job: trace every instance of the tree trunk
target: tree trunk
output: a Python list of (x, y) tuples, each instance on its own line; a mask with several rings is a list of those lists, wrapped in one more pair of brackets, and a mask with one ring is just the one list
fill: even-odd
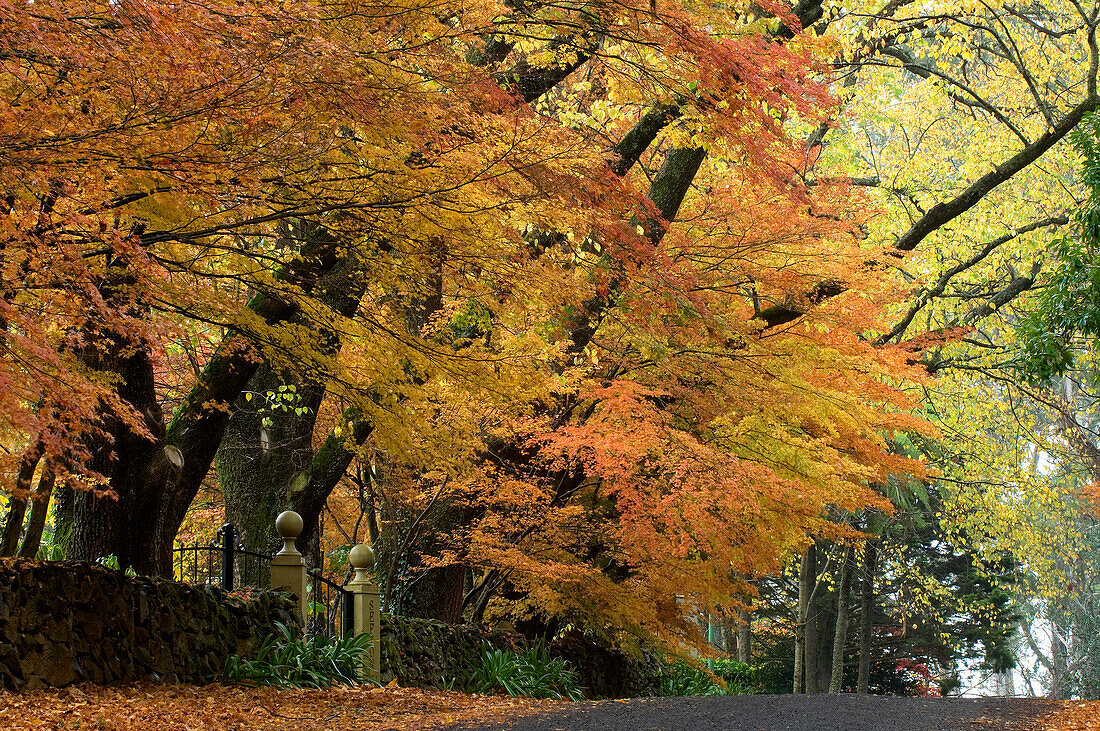
[[(424, 557), (438, 556), (445, 551), (460, 553), (462, 549), (451, 542), (456, 533), (473, 518), (468, 508), (453, 505), (449, 496), (443, 492), (447, 485), (441, 484), (432, 500), (421, 511), (409, 528), (410, 532), (393, 549), (396, 554), (388, 557), (390, 561), (405, 562), (404, 583), (400, 588), (393, 587), (393, 592), (398, 596), (397, 611), (408, 616), (439, 620), (451, 624), (461, 624), (465, 594), (466, 567), (459, 564), (440, 566), (424, 566)], [(499, 585), (485, 587), (484, 604)]]
[(728, 655), (737, 656), (737, 637), (736, 628), (732, 627), (728, 617), (723, 615), (722, 621), (719, 626), (720, 647), (721, 651)]
[(461, 565), (448, 565), (450, 566), (428, 568), (418, 575), (406, 590), (403, 603), (404, 615), (441, 621), (450, 624), (461, 624), (466, 567)]
[[(215, 456), (214, 462), (224, 500), (226, 520), (234, 525), (246, 546), (262, 552), (272, 551), (281, 544), (274, 527), (276, 517), (288, 507), (293, 477), (306, 472), (313, 459), (312, 438), (317, 412), (324, 395), (324, 389), (305, 383), (293, 373), (277, 374), (266, 362), (249, 381), (244, 395), (236, 400), (222, 443)], [(295, 413), (295, 409), (306, 409), (304, 414)]]
[(798, 578), (799, 584), (798, 607), (796, 625), (795, 658), (795, 664), (793, 688), (794, 693), (808, 692), (807, 685), (808, 668), (812, 666), (807, 660), (809, 656), (807, 643), (809, 624), (809, 611), (811, 597), (816, 580), (816, 569), (815, 546), (811, 544), (802, 555)]
[(1051, 621), (1051, 656), (1052, 674), (1050, 698), (1055, 699), (1062, 699), (1064, 694), (1063, 679), (1068, 663), (1067, 648), (1063, 638), (1062, 628), (1058, 626), (1057, 622)]
[[(807, 668), (809, 693), (827, 693), (831, 679), (832, 635), (835, 625), (835, 592), (830, 590), (826, 583), (819, 581), (815, 590), (811, 595), (810, 610), (810, 622), (816, 634), (816, 652), (810, 661), (813, 665), (813, 675), (811, 679)], [(823, 562), (819, 561), (819, 568), (824, 569)]]
[(737, 657), (738, 661), (747, 664), (751, 662), (751, 622), (752, 618), (751, 613), (747, 610), (739, 610), (738, 615), (737, 638)]
[(11, 556), (15, 555), (22, 532), (27, 503), (27, 495), (33, 476), (41, 457), (41, 446), (36, 442), (35, 446), (23, 456), (16, 478), (15, 491), (9, 503), (7, 516), (2, 536), (0, 536), (0, 556)]
[(52, 469), (46, 468), (35, 491), (32, 501), (27, 529), (20, 546), (18, 555), (22, 557), (33, 558), (37, 555), (53, 491), (55, 479), (55, 474)]
[(817, 575), (818, 566), (816, 545), (812, 545), (807, 549), (808, 561), (808, 569), (806, 579), (808, 583), (806, 615), (805, 619), (804, 660), (804, 692), (810, 694), (820, 692), (817, 681), (818, 675), (818, 650), (819, 638), (818, 625), (820, 617), (820, 613), (817, 603), (818, 588)]
[(646, 223), (647, 233), (652, 241), (657, 242), (664, 236), (665, 225), (675, 220), (680, 206), (706, 155), (705, 148), (674, 148), (667, 153), (660, 169), (653, 179), (648, 196), (660, 212), (663, 222), (651, 221)]
[(86, 490), (74, 491), (72, 504), (73, 524), (65, 549), (66, 559), (88, 561), (111, 555), (116, 556), (121, 567), (133, 567), (138, 573), (157, 574), (155, 533), (147, 529), (156, 524), (160, 500), (168, 475), (164, 450), (165, 427), (156, 396), (152, 358), (149, 352), (123, 336), (107, 337), (101, 335), (87, 338), (88, 346), (79, 354), (83, 362), (93, 369), (117, 376), (120, 380), (116, 391), (121, 400), (142, 417), (149, 436), (138, 433), (114, 413), (104, 413), (101, 424), (105, 434), (91, 437), (88, 446), (93, 456), (91, 467), (106, 477), (113, 494), (105, 495)]
[[(86, 491), (63, 491), (59, 496), (63, 510), (60, 520), (67, 558), (87, 560), (114, 554), (122, 566), (131, 566), (140, 574), (171, 576), (172, 543), (194, 497), (206, 477), (229, 420), (225, 406), (235, 401), (259, 365), (254, 353), (246, 344), (246, 336), (231, 333), (224, 339), (166, 427), (156, 398), (151, 357), (143, 344), (126, 335), (95, 332), (82, 340), (88, 344), (77, 354), (86, 365), (119, 378), (118, 397), (143, 417), (149, 436), (140, 434), (112, 413), (103, 415), (103, 433), (88, 444), (93, 456), (91, 466), (108, 478), (113, 495), (105, 496)], [(336, 243), (313, 228), (288, 232), (288, 241), (302, 252), (279, 278), (309, 293), (319, 278), (336, 264)], [(268, 326), (285, 321), (296, 312), (298, 306), (261, 292), (246, 307)], [(110, 271), (101, 289), (104, 302), (113, 303), (126, 296), (125, 257), (118, 257), (117, 270)]]
[[(293, 509), (303, 517), (304, 530), (296, 543), (310, 565), (319, 565), (319, 544), (316, 528), (325, 502), (350, 462), (349, 458), (330, 480), (311, 480), (315, 466), (327, 475), (327, 466), (316, 465), (312, 442), (318, 413), (326, 394), (324, 379), (286, 369), (278, 370), (265, 361), (256, 370), (235, 402), (214, 461), (225, 502), (227, 520), (236, 526), (248, 546), (261, 551), (275, 550), (281, 544), (274, 528), (275, 519), (284, 509)], [(358, 308), (368, 280), (361, 259), (350, 254), (319, 277), (314, 288), (317, 300), (340, 317), (351, 317)], [(342, 345), (335, 330), (315, 330), (316, 350), (325, 355), (334, 356)], [(296, 314), (289, 319), (296, 324), (309, 324)]]
[(877, 548), (872, 539), (868, 539), (865, 544), (863, 562), (861, 605), (859, 667), (858, 675), (857, 692), (863, 694), (869, 694), (869, 681), (872, 646), (873, 614), (874, 608), (873, 597), (877, 558)]
[(837, 596), (837, 604), (836, 621), (832, 654), (831, 678), (829, 684), (829, 693), (835, 694), (841, 692), (843, 688), (844, 672), (844, 658), (847, 639), (849, 589), (853, 549), (849, 547), (845, 550), (841, 568)]

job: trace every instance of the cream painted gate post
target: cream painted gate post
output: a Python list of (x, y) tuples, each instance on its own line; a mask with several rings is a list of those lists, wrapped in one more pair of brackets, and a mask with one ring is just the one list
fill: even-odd
[(297, 596), (299, 617), (303, 631), (307, 627), (306, 567), (302, 556), (294, 544), (303, 529), (304, 522), (301, 516), (293, 511), (284, 511), (276, 518), (276, 529), (284, 544), (281, 550), (271, 560), (271, 589), (293, 592)]
[(367, 571), (374, 566), (374, 554), (371, 548), (364, 544), (356, 544), (349, 553), (349, 561), (355, 572), (353, 578), (345, 587), (354, 594), (353, 623), (353, 635), (370, 634), (371, 644), (367, 651), (367, 672), (369, 679), (380, 682), (380, 589), (369, 577)]

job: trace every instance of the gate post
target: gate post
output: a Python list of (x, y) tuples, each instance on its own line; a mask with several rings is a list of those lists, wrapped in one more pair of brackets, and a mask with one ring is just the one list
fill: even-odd
[(276, 529), (284, 543), (282, 548), (271, 560), (271, 588), (291, 592), (297, 596), (299, 616), (303, 630), (307, 625), (306, 568), (302, 556), (295, 546), (295, 541), (303, 530), (304, 522), (300, 515), (293, 511), (284, 511), (276, 518)]
[(234, 553), (237, 543), (237, 537), (235, 528), (232, 524), (228, 522), (221, 527), (220, 532), (222, 541), (222, 588), (227, 591), (232, 591), (234, 588)]
[(374, 554), (371, 548), (364, 544), (356, 544), (349, 553), (349, 562), (355, 571), (353, 579), (345, 586), (353, 595), (353, 626), (355, 635), (367, 634), (371, 635), (371, 643), (367, 651), (366, 671), (369, 679), (380, 682), (380, 589), (369, 577), (367, 571), (374, 566)]

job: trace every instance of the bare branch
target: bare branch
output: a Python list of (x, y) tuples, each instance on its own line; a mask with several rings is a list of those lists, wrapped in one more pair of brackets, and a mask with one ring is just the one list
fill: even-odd
[(937, 296), (941, 295), (954, 277), (978, 264), (985, 259), (1000, 246), (1022, 235), (1044, 227), (1065, 225), (1069, 221), (1065, 215), (1043, 219), (1019, 228), (1012, 232), (986, 243), (981, 249), (968, 259), (943, 272), (934, 284), (919, 293), (904, 318), (893, 327), (890, 332), (880, 337), (877, 342), (881, 345), (904, 334), (916, 314)]

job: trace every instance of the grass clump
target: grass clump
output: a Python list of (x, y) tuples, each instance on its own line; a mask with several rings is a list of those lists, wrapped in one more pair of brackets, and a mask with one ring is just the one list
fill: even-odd
[(699, 668), (691, 666), (681, 661), (669, 666), (661, 675), (661, 696), (714, 696), (727, 695), (728, 691), (723, 685), (715, 681), (714, 676)]
[(371, 638), (367, 635), (335, 639), (316, 637), (299, 637), (297, 629), (276, 622), (278, 632), (264, 638), (253, 660), (235, 655), (227, 659), (223, 676), (228, 682), (247, 685), (262, 685), (283, 688), (327, 688), (336, 685), (353, 685), (359, 683), (364, 676), (366, 659), (365, 650), (370, 646)]
[(486, 646), (482, 648), (481, 665), (472, 672), (466, 684), (467, 691), (478, 693), (490, 693), (503, 691), (514, 697), (548, 698), (578, 701), (584, 698), (577, 673), (566, 659), (552, 658), (543, 645), (538, 644), (522, 652), (504, 651)]
[(713, 674), (701, 668), (689, 665), (681, 661), (669, 666), (662, 674), (661, 693), (667, 696), (709, 696), (754, 694), (766, 691), (762, 684), (761, 669), (752, 665), (725, 658), (714, 660)]
[(755, 694), (765, 692), (762, 669), (756, 666), (730, 659), (720, 658), (715, 661), (714, 673), (726, 683), (727, 693), (733, 695)]

